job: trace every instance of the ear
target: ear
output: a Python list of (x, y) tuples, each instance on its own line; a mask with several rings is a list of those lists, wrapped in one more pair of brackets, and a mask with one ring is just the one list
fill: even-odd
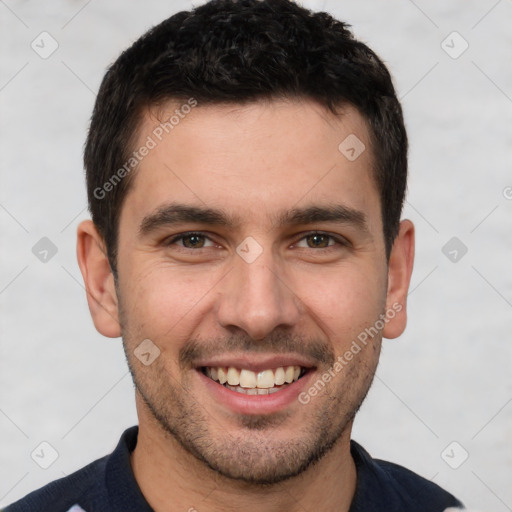
[(395, 338), (401, 335), (405, 329), (407, 321), (406, 302), (413, 267), (415, 244), (415, 232), (413, 223), (408, 220), (403, 220), (400, 224), (399, 233), (394, 242), (389, 259), (388, 270), (388, 284), (386, 304), (386, 311), (394, 311), (395, 315), (389, 318), (383, 330), (383, 337), (390, 339)]
[(80, 223), (77, 230), (77, 253), (78, 263), (84, 280), (89, 308), (96, 329), (105, 336), (113, 338), (121, 336), (121, 331), (118, 314), (118, 301), (113, 276), (108, 259), (103, 238), (99, 233), (91, 220), (87, 220)]

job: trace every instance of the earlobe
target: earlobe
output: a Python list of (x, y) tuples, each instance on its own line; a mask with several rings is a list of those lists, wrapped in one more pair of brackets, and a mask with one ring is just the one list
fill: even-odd
[(403, 220), (400, 224), (400, 228), (399, 233), (396, 238), (390, 255), (388, 269), (388, 285), (386, 305), (387, 316), (388, 320), (383, 330), (383, 337), (391, 339), (400, 336), (406, 328), (407, 316), (406, 304), (414, 260), (415, 238), (414, 233), (414, 226), (412, 222), (408, 220)]
[(118, 301), (113, 276), (108, 259), (103, 239), (91, 220), (87, 220), (80, 223), (77, 230), (77, 259), (84, 281), (87, 294), (87, 299), (92, 318), (96, 328), (102, 335), (113, 338), (121, 336), (118, 312)]

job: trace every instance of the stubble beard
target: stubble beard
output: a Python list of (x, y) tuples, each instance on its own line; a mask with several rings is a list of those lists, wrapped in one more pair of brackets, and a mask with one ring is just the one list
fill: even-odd
[[(131, 331), (119, 288), (116, 283), (123, 346), (129, 369), (136, 389), (148, 410), (163, 432), (173, 438), (183, 449), (216, 473), (228, 479), (254, 485), (275, 485), (301, 474), (316, 464), (331, 450), (349, 429), (372, 384), (380, 354), (381, 336), (375, 337), (342, 373), (333, 379), (331, 388), (326, 396), (316, 398), (301, 406), (312, 408), (304, 415), (308, 420), (297, 427), (292, 439), (273, 439), (271, 431), (290, 418), (290, 412), (282, 412), (271, 415), (240, 415), (238, 433), (227, 432), (215, 417), (211, 416), (194, 397), (189, 385), (192, 370), (183, 371), (184, 378), (179, 382), (166, 367), (161, 355), (149, 367), (143, 366), (132, 352), (137, 345)], [(335, 357), (320, 343), (312, 343), (310, 356), (320, 359), (323, 351), (325, 370), (332, 366)], [(229, 338), (225, 345), (248, 349), (249, 341), (245, 339), (245, 346)], [(290, 341), (290, 348), (294, 347), (290, 337), (279, 340), (285, 345)]]
[[(282, 412), (271, 415), (240, 415), (238, 419), (239, 429), (227, 433), (224, 427), (195, 400), (186, 375), (181, 383), (171, 376), (159, 358), (151, 365), (149, 373), (127, 348), (130, 344), (124, 341), (123, 345), (134, 384), (145, 405), (162, 430), (176, 440), (181, 447), (212, 470), (226, 478), (250, 484), (271, 485), (286, 481), (306, 471), (318, 462), (332, 449), (351, 425), (354, 417), (364, 400), (372, 383), (378, 359), (374, 359), (371, 367), (364, 363), (350, 365), (345, 374), (336, 377), (340, 381), (327, 397), (313, 398), (309, 403), (302, 406), (311, 408), (305, 416), (308, 420), (297, 427), (292, 439), (272, 438), (273, 430), (288, 419), (290, 413)], [(369, 345), (366, 350), (375, 350)]]

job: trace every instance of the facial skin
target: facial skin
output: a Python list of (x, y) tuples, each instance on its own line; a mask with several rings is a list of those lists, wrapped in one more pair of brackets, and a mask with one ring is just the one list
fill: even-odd
[[(85, 280), (91, 312), (98, 332), (110, 337), (122, 336), (126, 354), (135, 383), (140, 438), (131, 459), (135, 476), (147, 500), (156, 511), (166, 510), (170, 499), (185, 510), (195, 505), (198, 510), (300, 510), (307, 509), (348, 510), (355, 488), (356, 475), (349, 444), (353, 417), (368, 391), (377, 365), (382, 337), (398, 337), (406, 326), (406, 300), (414, 254), (414, 229), (410, 221), (403, 221), (388, 264), (385, 253), (379, 194), (372, 176), (373, 155), (365, 122), (354, 108), (347, 106), (338, 119), (311, 100), (292, 100), (233, 105), (196, 106), (141, 162), (122, 209), (119, 228), (118, 289), (114, 285), (103, 243), (91, 221), (82, 222), (78, 231), (78, 259)], [(251, 405), (261, 397), (245, 396), (245, 404), (231, 403), (230, 392), (201, 373), (197, 366), (215, 366), (228, 360), (239, 368), (275, 368), (285, 362), (308, 367), (308, 372), (287, 390), (292, 398), (268, 410)], [(351, 345), (358, 335), (395, 304), (403, 308), (307, 405), (300, 402), (296, 396), (316, 382)], [(188, 221), (154, 226), (142, 234), (140, 225), (160, 209), (173, 204), (221, 211), (234, 222), (231, 226)], [(344, 221), (309, 219), (308, 223), (280, 223), (279, 218), (293, 210), (338, 206), (354, 215)], [(352, 163), (337, 148), (349, 134), (355, 134), (367, 149)], [(147, 338), (161, 351), (157, 358), (146, 367), (133, 352)], [(154, 112), (147, 112), (138, 135), (141, 145), (159, 123)], [(172, 241), (177, 235), (193, 231), (197, 235)], [(250, 236), (250, 245), (239, 245)]]

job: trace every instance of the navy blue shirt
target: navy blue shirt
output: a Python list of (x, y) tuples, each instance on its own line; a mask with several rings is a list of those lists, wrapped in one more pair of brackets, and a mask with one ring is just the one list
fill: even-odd
[[(135, 479), (130, 462), (130, 455), (137, 444), (138, 426), (133, 426), (124, 432), (115, 450), (110, 454), (93, 462), (74, 473), (53, 482), (33, 492), (6, 508), (3, 512), (152, 512)], [(357, 469), (357, 485), (350, 512), (442, 512), (448, 507), (462, 507), (461, 503), (448, 493), (435, 484), (396, 464), (374, 459), (355, 441), (351, 441), (351, 453)]]

